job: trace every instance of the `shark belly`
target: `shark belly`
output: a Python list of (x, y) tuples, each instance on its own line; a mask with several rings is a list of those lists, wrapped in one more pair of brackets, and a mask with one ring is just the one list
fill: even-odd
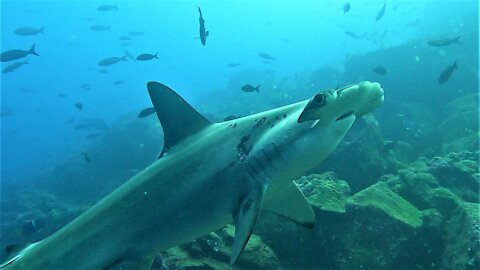
[[(218, 229), (232, 221), (232, 211), (238, 200), (237, 191), (241, 190), (238, 178), (242, 175), (239, 166), (233, 165), (218, 166), (218, 162), (206, 163), (199, 159), (191, 161), (193, 154), (183, 155), (180, 159), (167, 157), (161, 159), (131, 179), (121, 187), (95, 205), (65, 227), (51, 236), (36, 244), (34, 248), (28, 250), (16, 261), (5, 269), (104, 269), (121, 263), (138, 262), (146, 256), (151, 256), (155, 253), (195, 239)], [(212, 164), (217, 164), (214, 168)]]

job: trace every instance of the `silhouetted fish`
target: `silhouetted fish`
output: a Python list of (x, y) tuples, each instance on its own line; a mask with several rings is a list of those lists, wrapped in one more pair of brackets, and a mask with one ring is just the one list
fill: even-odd
[(90, 30), (98, 32), (101, 31), (105, 31), (110, 30), (110, 27), (108, 26), (98, 25), (94, 25), (90, 27)]
[(91, 159), (90, 155), (88, 153), (84, 152), (81, 153), (81, 154), (86, 162), (89, 163), (90, 163)]
[(36, 232), (44, 227), (45, 223), (43, 219), (39, 218), (40, 219), (33, 219), (29, 221), (22, 226), (22, 233), (23, 235), (28, 236)]
[(126, 57), (128, 56), (124, 56), (122, 57), (109, 57), (105, 58), (98, 62), (98, 65), (101, 66), (109, 66), (117, 63), (121, 61), (127, 61)]
[(80, 102), (76, 102), (78, 103), (74, 103), (76, 104), (74, 105), (77, 109), (82, 110), (83, 108), (83, 104)]
[(128, 34), (128, 35), (134, 37), (132, 36), (137, 36), (145, 34), (143, 33), (145, 32), (135, 31), (130, 31)]
[(101, 136), (101, 133), (93, 133), (89, 134), (84, 138), (89, 139), (93, 139), (97, 138)]
[(447, 46), (453, 44), (462, 44), (459, 39), (460, 39), (461, 36), (460, 35), (454, 38), (441, 39), (437, 40), (432, 40), (427, 42), (428, 45), (436, 47)]
[(200, 15), (199, 20), (200, 26), (199, 30), (201, 42), (204, 47), (206, 44), (206, 39), (209, 34), (209, 31), (206, 31), (205, 26), (205, 21), (202, 15), (202, 13), (200, 7), (198, 7), (199, 15)]
[(57, 96), (58, 97), (64, 98), (68, 96), (64, 93), (58, 93)]
[(108, 70), (104, 69), (102, 69), (98, 71), (99, 73), (103, 74), (107, 74), (108, 72)]
[(230, 68), (239, 66), (241, 64), (237, 62), (233, 62), (231, 63), (230, 63), (226, 66)]
[(266, 53), (262, 53), (264, 52), (260, 53), (259, 52), (259, 56), (262, 58), (269, 60), (275, 61), (275, 57), (272, 56)]
[(122, 80), (116, 80), (118, 81), (114, 81), (113, 84), (116, 85), (124, 84), (126, 82)]
[(237, 116), (231, 115), (226, 117), (225, 116), (224, 121), (230, 121), (241, 117), (242, 116)]
[(28, 51), (24, 50), (17, 50), (19, 49), (5, 51), (0, 54), (0, 62), (6, 62), (16, 60), (25, 57), (30, 54), (36, 55), (39, 56), (35, 51), (35, 43)]
[(22, 62), (16, 62), (9, 65), (5, 67), (2, 71), (2, 73), (8, 73), (13, 71), (25, 64), (29, 64), (28, 61), (24, 61)]
[(114, 5), (101, 5), (97, 7), (97, 10), (100, 11), (105, 11), (118, 10), (118, 8), (116, 4)]
[(154, 107), (149, 107), (144, 109), (138, 114), (138, 118), (143, 118), (148, 116), (156, 112)]
[(44, 29), (45, 27), (38, 28), (38, 29), (30, 27), (19, 27), (21, 28), (17, 28), (14, 32), (14, 34), (22, 36), (26, 36), (35, 35), (41, 33), (43, 34), (44, 33)]
[(146, 53), (145, 54), (141, 54), (136, 57), (136, 60), (143, 61), (145, 61), (150, 60), (155, 58), (158, 59), (158, 53), (154, 54), (156, 55)]
[(449, 80), (449, 79), (453, 73), (454, 70), (457, 69), (458, 69), (457, 62), (456, 60), (452, 65), (446, 67), (446, 68), (440, 75), (438, 79), (438, 83), (442, 84)]
[(259, 89), (261, 85), (259, 85), (255, 87), (250, 84), (245, 84), (245, 85), (241, 87), (241, 90), (245, 92), (255, 92), (253, 91), (259, 92)]
[(126, 41), (132, 40), (131, 39), (131, 38), (127, 36), (123, 35), (119, 37), (119, 40)]
[(384, 1), (384, 5), (383, 6), (377, 14), (376, 19), (376, 21), (378, 21), (384, 16), (386, 7), (386, 1)]
[(357, 39), (361, 38), (355, 33), (351, 31), (345, 31), (345, 33), (346, 35), (356, 39)]
[(26, 93), (33, 93), (36, 91), (27, 88), (23, 88), (19, 90)]
[(372, 69), (372, 71), (378, 74), (383, 75), (387, 74), (388, 72), (388, 71), (385, 67), (380, 65), (381, 66), (378, 66)]
[(350, 3), (347, 2), (344, 6), (343, 8), (344, 14), (345, 14), (350, 11), (351, 7)]

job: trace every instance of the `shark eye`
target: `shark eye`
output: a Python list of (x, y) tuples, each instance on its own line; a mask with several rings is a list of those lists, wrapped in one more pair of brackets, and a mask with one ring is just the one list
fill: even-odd
[(326, 100), (325, 96), (322, 94), (316, 94), (313, 99), (313, 101), (317, 106), (321, 106), (325, 104)]

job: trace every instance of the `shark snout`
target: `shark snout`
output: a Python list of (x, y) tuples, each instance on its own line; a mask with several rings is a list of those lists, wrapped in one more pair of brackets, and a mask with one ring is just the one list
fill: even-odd
[(384, 92), (379, 83), (366, 81), (358, 84), (358, 88), (357, 107), (354, 111), (355, 117), (359, 117), (366, 114), (371, 112), (379, 106), (383, 102), (384, 98)]

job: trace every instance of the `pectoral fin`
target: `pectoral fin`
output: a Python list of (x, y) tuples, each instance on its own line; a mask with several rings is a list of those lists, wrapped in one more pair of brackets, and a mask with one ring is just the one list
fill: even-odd
[(231, 255), (230, 263), (232, 264), (236, 262), (247, 243), (254, 228), (258, 218), (262, 205), (263, 198), (265, 193), (266, 186), (262, 185), (262, 186), (258, 188), (253, 190), (245, 196), (240, 205), (237, 211), (234, 215), (235, 223), (235, 236), (232, 248)]
[(262, 209), (273, 212), (290, 219), (306, 227), (310, 228), (314, 226), (315, 220), (315, 215), (313, 210), (311, 206), (308, 202), (303, 193), (294, 182), (292, 182), (277, 193), (273, 197), (266, 199)]

